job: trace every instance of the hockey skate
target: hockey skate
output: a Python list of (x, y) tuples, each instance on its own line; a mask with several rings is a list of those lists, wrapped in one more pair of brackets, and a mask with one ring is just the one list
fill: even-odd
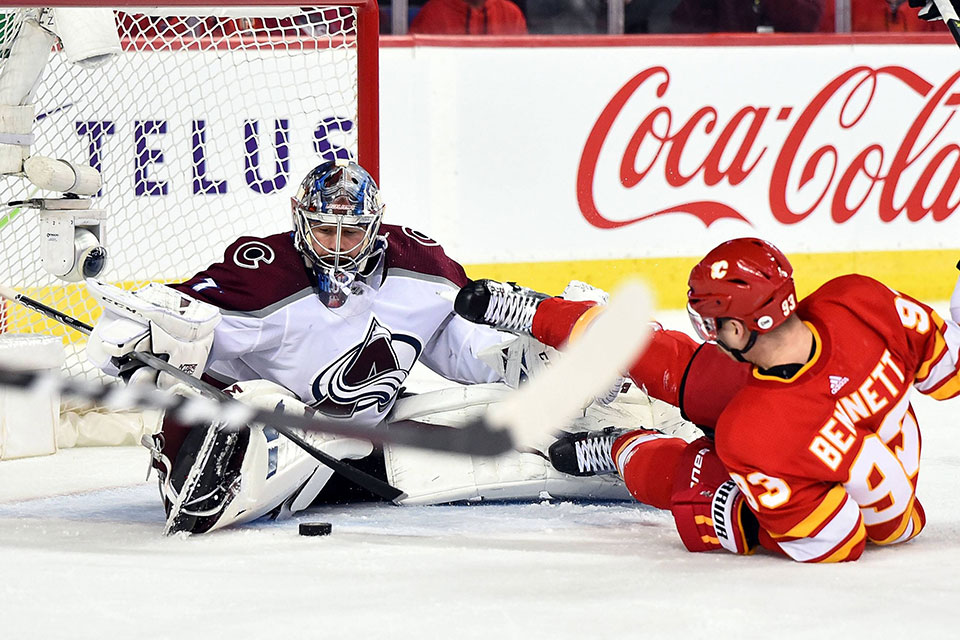
[(615, 473), (616, 469), (611, 452), (614, 441), (629, 430), (610, 426), (598, 431), (590, 431), (566, 434), (551, 445), (548, 450), (549, 459), (554, 468), (563, 473), (576, 476), (591, 476)]
[[(168, 535), (181, 532), (194, 533), (205, 533), (213, 527), (237, 492), (240, 480), (240, 464), (249, 434), (247, 430), (221, 430), (215, 426), (208, 429), (196, 429), (191, 432), (183, 448), (186, 455), (180, 455), (172, 465), (166, 459), (157, 466), (160, 473), (160, 482), (167, 518), (164, 534)], [(150, 449), (156, 460), (159, 454)]]
[(518, 285), (512, 282), (503, 283), (487, 279), (473, 281), (460, 290), (455, 300), (454, 309), (459, 315), (472, 322), (515, 333), (526, 335), (530, 334), (534, 315), (540, 302), (549, 296)]

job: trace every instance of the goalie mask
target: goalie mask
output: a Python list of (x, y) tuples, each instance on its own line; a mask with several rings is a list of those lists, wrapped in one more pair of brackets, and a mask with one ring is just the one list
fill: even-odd
[(338, 159), (321, 164), (308, 173), (292, 201), (292, 208), (296, 246), (317, 276), (320, 299), (327, 307), (336, 308), (343, 305), (351, 291), (357, 288), (364, 276), (372, 272), (385, 246), (384, 240), (377, 237), (384, 209), (375, 180), (356, 162)]

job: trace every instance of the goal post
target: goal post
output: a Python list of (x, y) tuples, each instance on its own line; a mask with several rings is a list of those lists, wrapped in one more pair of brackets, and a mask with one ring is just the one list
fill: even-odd
[[(43, 155), (55, 169), (63, 159), (85, 173), (86, 197), (99, 217), (71, 214), (79, 243), (83, 223), (95, 233), (84, 238), (104, 245), (108, 263), (100, 278), (127, 287), (142, 287), (150, 280), (180, 281), (221, 258), (228, 243), (240, 235), (267, 235), (292, 228), (289, 200), (305, 173), (325, 159), (348, 157), (358, 160), (376, 179), (379, 173), (378, 58), (379, 9), (375, 0), (338, 0), (293, 7), (288, 2), (220, 0), (216, 7), (178, 0), (163, 0), (163, 7), (142, 8), (142, 1), (109, 0), (109, 7), (83, 0), (50, 0), (0, 9), (0, 96), (13, 103), (21, 93), (20, 104), (0, 104), (0, 153), (18, 144), (25, 159)], [(49, 229), (41, 224), (41, 215), (24, 200), (64, 198), (45, 181), (9, 170), (0, 177), (0, 283), (89, 323), (100, 312), (81, 284), (51, 273), (41, 259)], [(45, 333), (63, 337), (67, 355), (64, 372), (69, 375), (96, 376), (84, 359), (85, 339), (37, 314), (0, 301), (0, 333)], [(71, 33), (35, 50), (50, 54), (31, 93), (31, 72), (12, 82), (11, 56), (28, 20), (57, 33), (57, 19)], [(92, 56), (93, 64), (76, 63), (95, 31), (79, 27), (70, 9), (108, 10), (119, 46), (115, 55)], [(47, 224), (59, 214), (47, 212)]]

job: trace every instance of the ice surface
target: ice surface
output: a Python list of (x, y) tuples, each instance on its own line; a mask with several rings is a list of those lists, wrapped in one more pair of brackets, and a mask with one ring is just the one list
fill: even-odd
[[(927, 528), (916, 540), (896, 547), (868, 549), (859, 563), (809, 567), (764, 554), (742, 558), (723, 552), (692, 555), (683, 549), (668, 514), (640, 505), (550, 503), (430, 507), (356, 506), (321, 509), (285, 522), (261, 522), (204, 536), (162, 538), (163, 521), (155, 481), (144, 482), (148, 456), (143, 448), (68, 449), (50, 457), (0, 462), (0, 632), (3, 638), (390, 638), (575, 639), (602, 638), (839, 638), (952, 637), (958, 627), (960, 552), (960, 433), (956, 425), (960, 402), (940, 403), (918, 396), (915, 401), (924, 441), (918, 494), (928, 514)], [(332, 536), (298, 537), (298, 520), (333, 522)]]

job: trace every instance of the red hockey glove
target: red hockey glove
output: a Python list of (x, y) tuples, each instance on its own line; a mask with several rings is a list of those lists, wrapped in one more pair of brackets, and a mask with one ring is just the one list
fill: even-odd
[(758, 544), (759, 525), (753, 513), (749, 510), (739, 489), (727, 472), (715, 451), (713, 442), (706, 438), (700, 438), (687, 446), (680, 458), (674, 476), (674, 486), (671, 509), (679, 535), (687, 549), (692, 552), (708, 551), (723, 548), (738, 554), (751, 554)]

